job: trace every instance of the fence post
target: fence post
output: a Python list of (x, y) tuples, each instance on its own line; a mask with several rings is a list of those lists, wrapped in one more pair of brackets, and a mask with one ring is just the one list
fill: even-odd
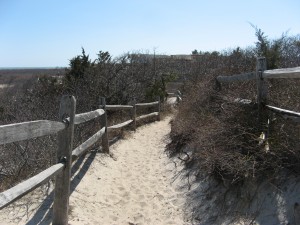
[(178, 89), (176, 92), (176, 100), (178, 104), (182, 99), (182, 94)]
[(266, 59), (265, 57), (261, 57), (257, 59), (256, 71), (257, 89), (257, 95), (258, 111), (258, 115), (259, 125), (262, 122), (263, 104), (266, 104), (267, 100), (267, 85), (262, 76), (264, 70), (266, 70)]
[(102, 137), (102, 146), (103, 150), (105, 153), (109, 153), (109, 147), (108, 136), (107, 121), (107, 117), (106, 102), (105, 97), (101, 97), (100, 100), (100, 108), (102, 108), (105, 112), (105, 113), (101, 118), (101, 126), (104, 127), (105, 127), (105, 133)]
[[(69, 196), (70, 192), (70, 186), (71, 166), (74, 130), (74, 121), (76, 105), (76, 99), (72, 96), (68, 95), (64, 95), (61, 100), (60, 104), (59, 117), (60, 121), (67, 123), (67, 127), (63, 130), (58, 133), (58, 139), (57, 162), (65, 162), (65, 167), (63, 171), (56, 176), (55, 187), (55, 195), (53, 209), (53, 225), (68, 225)], [(68, 116), (70, 118), (69, 123), (65, 120)]]
[(133, 125), (133, 130), (136, 131), (136, 99), (134, 99), (132, 111), (132, 115)]
[(221, 83), (217, 80), (219, 79), (215, 78), (215, 88), (218, 92), (222, 90), (222, 88)]
[(160, 100), (160, 96), (158, 96), (158, 115), (157, 120), (160, 121), (161, 117), (160, 119), (161, 109)]

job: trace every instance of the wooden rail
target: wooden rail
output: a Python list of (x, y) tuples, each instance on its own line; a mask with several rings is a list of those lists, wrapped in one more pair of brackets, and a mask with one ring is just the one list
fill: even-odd
[[(140, 120), (154, 116), (156, 116), (159, 121), (160, 119), (160, 99), (158, 99), (158, 101), (147, 103), (135, 103), (132, 105), (106, 105), (108, 111), (109, 110), (130, 110), (131, 112), (131, 119), (121, 123), (113, 125), (109, 127), (108, 126), (108, 131), (115, 129), (120, 129), (130, 125), (133, 124), (133, 130), (137, 129), (136, 128), (136, 122)], [(157, 112), (149, 113), (151, 114), (144, 115), (137, 117), (136, 114), (137, 108), (143, 108), (152, 107), (155, 106), (157, 107)]]
[(118, 124), (108, 127), (108, 130), (117, 129), (119, 129), (131, 124), (133, 121), (134, 120), (129, 120), (127, 121), (126, 121), (122, 123)]
[(177, 97), (177, 94), (175, 93), (168, 93), (168, 97)]
[(74, 123), (75, 125), (83, 123), (91, 120), (101, 116), (105, 114), (105, 111), (102, 109), (97, 109), (97, 110), (85, 113), (80, 114), (76, 114), (75, 116)]
[[(262, 72), (261, 77), (261, 78), (266, 79), (286, 78), (300, 78), (300, 67), (295, 67), (293, 68), (289, 68), (270, 70), (266, 70)], [(240, 81), (244, 81), (255, 80), (257, 77), (255, 72), (249, 72), (251, 73), (246, 73), (237, 75), (225, 76), (219, 76), (216, 78), (218, 82), (223, 83), (228, 83)]]
[[(40, 120), (0, 126), (0, 144), (5, 144), (39, 137), (52, 134), (58, 133), (57, 163), (36, 175), (5, 191), (0, 194), (0, 209), (2, 209), (33, 190), (52, 178), (56, 178), (54, 191), (55, 195), (53, 207), (53, 225), (68, 225), (68, 219), (70, 187), (71, 168), (72, 164), (82, 155), (88, 151), (90, 147), (102, 138), (102, 147), (105, 152), (109, 152), (108, 138), (107, 134), (109, 130), (122, 128), (133, 123), (136, 129), (136, 121), (154, 116), (160, 117), (160, 101), (148, 103), (141, 103), (132, 105), (106, 105), (105, 98), (101, 98), (100, 109), (80, 114), (75, 114), (76, 106), (76, 99), (72, 96), (63, 96), (60, 105), (59, 121)], [(73, 150), (72, 149), (73, 143), (74, 125), (80, 124), (98, 118), (99, 116), (101, 120), (101, 129)], [(132, 119), (126, 121), (109, 127), (107, 127), (107, 110), (131, 110), (131, 115)], [(136, 117), (136, 106), (143, 108), (153, 106), (157, 106), (157, 111), (149, 114)]]
[(262, 117), (262, 109), (264, 108), (278, 114), (282, 115), (284, 118), (293, 120), (295, 122), (300, 122), (300, 113), (280, 108), (266, 104), (267, 102), (267, 86), (264, 79), (278, 79), (287, 78), (291, 79), (300, 78), (300, 67), (289, 68), (269, 70), (266, 70), (266, 59), (262, 57), (257, 59), (256, 72), (246, 73), (237, 75), (227, 76), (218, 76), (216, 79), (218, 86), (222, 83), (228, 83), (240, 81), (245, 81), (252, 80), (256, 79), (257, 87), (257, 101), (259, 109), (259, 121)]
[(168, 97), (176, 97), (177, 102), (183, 101), (182, 100), (182, 93), (178, 90), (174, 91), (176, 92), (172, 92), (168, 93)]
[(154, 112), (149, 114), (138, 116), (140, 117), (136, 117), (136, 119), (137, 121), (148, 118), (155, 116), (159, 116), (159, 113), (158, 112)]
[(0, 209), (1, 209), (7, 206), (23, 196), (40, 186), (58, 173), (62, 171), (64, 167), (64, 163), (60, 163), (52, 166), (36, 175), (21, 183), (5, 191), (0, 194)]
[(104, 135), (105, 131), (105, 127), (102, 128), (102, 129), (97, 132), (87, 140), (83, 143), (77, 147), (72, 151), (72, 160), (73, 162), (82, 155), (87, 152), (88, 148), (94, 144)]
[(292, 68), (277, 69), (271, 70), (265, 70), (262, 75), (262, 77), (268, 79), (273, 78), (300, 78), (300, 67), (296, 67)]
[(38, 121), (34, 121), (19, 123), (12, 124), (0, 126), (0, 144), (5, 144), (20, 141), (29, 139), (43, 136), (57, 133), (57, 132), (62, 130), (66, 127), (65, 123), (61, 122), (45, 120), (36, 120)]
[(109, 110), (131, 110), (133, 107), (134, 106), (128, 105), (106, 105), (106, 109)]
[(218, 82), (223, 83), (228, 83), (242, 81), (254, 80), (256, 79), (256, 75), (255, 72), (249, 72), (251, 73), (246, 73), (237, 75), (227, 76), (219, 76), (216, 78)]
[(136, 104), (136, 106), (141, 107), (151, 107), (159, 104), (159, 101), (155, 101), (157, 102), (145, 103), (140, 103)]
[(282, 115), (285, 119), (289, 119), (295, 121), (293, 122), (299, 123), (300, 121), (300, 113), (298, 112), (291, 111), (289, 110), (283, 109), (276, 107), (268, 105), (265, 105), (264, 107), (269, 110), (278, 114)]

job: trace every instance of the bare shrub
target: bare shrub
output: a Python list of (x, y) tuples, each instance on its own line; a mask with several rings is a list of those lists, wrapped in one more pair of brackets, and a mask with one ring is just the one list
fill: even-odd
[[(92, 61), (89, 56), (85, 54), (84, 49), (82, 49), (82, 54), (77, 56), (70, 60), (70, 66), (62, 77), (52, 76), (53, 70), (50, 75), (29, 78), (25, 81), (20, 82), (22, 74), (14, 80), (4, 80), (8, 84), (14, 84), (13, 88), (1, 90), (0, 113), (0, 124), (6, 124), (44, 119), (53, 120), (58, 120), (59, 105), (61, 96), (65, 94), (71, 94), (75, 96), (77, 102), (76, 111), (77, 114), (94, 110), (99, 108), (100, 101), (100, 97), (106, 97), (107, 104), (132, 104), (134, 101), (139, 102), (147, 102), (156, 101), (159, 95), (163, 101), (166, 91), (166, 82), (175, 78), (180, 71), (179, 68), (172, 67), (178, 63), (166, 56), (155, 56), (147, 54), (133, 53), (128, 53), (114, 58), (107, 52), (100, 51), (96, 60)], [(19, 142), (7, 145), (0, 146), (0, 189), (3, 190), (16, 184), (22, 180), (26, 179), (52, 165), (55, 161), (55, 157), (57, 146), (55, 134), (54, 136), (39, 138), (24, 142)], [(98, 119), (86, 123), (75, 126), (74, 143), (74, 148), (98, 131), (100, 127), (100, 123)], [(108, 116), (110, 125), (129, 119), (130, 115), (125, 112), (109, 112)], [(98, 143), (91, 147), (97, 149), (100, 143)]]
[[(256, 82), (252, 81), (226, 84), (222, 84), (221, 91), (215, 84), (215, 77), (219, 75), (231, 75), (255, 71), (256, 56), (256, 50), (249, 48), (245, 50), (237, 48), (233, 50), (228, 50), (221, 53), (201, 53), (196, 56), (197, 62), (191, 65), (191, 73), (184, 85), (184, 92), (183, 101), (179, 104), (176, 116), (172, 122), (171, 138), (172, 142), (168, 145), (167, 150), (172, 157), (176, 156), (184, 162), (188, 171), (186, 175), (194, 174), (200, 180), (214, 179), (213, 186), (209, 187), (206, 196), (214, 195), (214, 204), (208, 212), (214, 215), (223, 212), (236, 215), (243, 210), (237, 207), (222, 208), (231, 202), (238, 202), (244, 189), (250, 183), (259, 184), (263, 181), (273, 182), (284, 179), (290, 175), (300, 176), (300, 159), (299, 126), (293, 122), (285, 120), (272, 112), (264, 111), (263, 124), (258, 122), (258, 106), (256, 102), (257, 95)], [(275, 79), (267, 81), (268, 91), (268, 104), (300, 112), (299, 101), (300, 96), (299, 89), (299, 80), (292, 80)], [(300, 37), (294, 38), (283, 37), (281, 41), (280, 48), (272, 47), (268, 54), (278, 50), (277, 58), (273, 58), (273, 66), (290, 67), (299, 66), (299, 50), (297, 46)], [(227, 196), (236, 196), (236, 199), (232, 198), (226, 202)], [(196, 202), (194, 210), (202, 206)], [(280, 42), (270, 42), (269, 47)], [(215, 189), (216, 183), (223, 188)], [(210, 188), (216, 192), (209, 192)]]

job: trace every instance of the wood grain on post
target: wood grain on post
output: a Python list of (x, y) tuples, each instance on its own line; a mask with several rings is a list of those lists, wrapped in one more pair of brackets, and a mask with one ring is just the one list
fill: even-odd
[[(217, 91), (221, 91), (222, 89), (221, 81), (220, 83), (216, 77), (215, 82), (215, 88)], [(177, 102), (179, 102), (178, 97), (179, 97), (177, 94)]]
[(68, 225), (69, 198), (70, 190), (71, 163), (71, 157), (73, 144), (74, 128), (74, 121), (75, 115), (76, 101), (74, 97), (69, 95), (66, 95), (62, 97), (60, 105), (59, 117), (60, 121), (67, 121), (66, 118), (69, 117), (68, 126), (63, 130), (58, 133), (58, 139), (57, 162), (64, 162), (65, 166), (62, 172), (56, 176), (55, 189), (55, 195), (53, 209), (53, 225)]
[[(182, 94), (178, 89), (176, 92), (177, 96), (176, 99), (177, 103), (181, 102), (182, 100)], [(216, 82), (217, 82), (217, 81), (216, 80)]]
[(134, 101), (132, 111), (132, 118), (131, 118), (133, 121), (133, 130), (136, 131), (136, 99), (134, 99)]
[(257, 95), (258, 111), (258, 115), (259, 123), (261, 124), (262, 119), (262, 115), (263, 105), (267, 103), (267, 87), (266, 83), (263, 78), (263, 73), (266, 69), (266, 58), (262, 57), (257, 59), (256, 71), (257, 89)]
[(158, 115), (157, 120), (160, 121), (161, 117), (160, 118), (161, 110), (161, 105), (160, 100), (160, 96), (158, 96)]
[(100, 100), (100, 108), (102, 108), (105, 112), (105, 113), (101, 118), (101, 126), (104, 127), (105, 127), (105, 132), (103, 136), (102, 134), (102, 146), (103, 150), (105, 153), (109, 153), (109, 146), (108, 137), (107, 120), (107, 116), (106, 101), (104, 97), (101, 97)]

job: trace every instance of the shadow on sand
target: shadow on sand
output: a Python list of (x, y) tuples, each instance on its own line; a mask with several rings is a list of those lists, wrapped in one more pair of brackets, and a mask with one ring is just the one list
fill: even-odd
[[(83, 156), (78, 159), (75, 163), (72, 168), (72, 177), (70, 191), (70, 196), (72, 193), (76, 188), (88, 170), (94, 160), (96, 156), (96, 151), (94, 151), (90, 153), (88, 157)], [(52, 191), (46, 198), (40, 206), (39, 208), (34, 215), (26, 224), (27, 225), (49, 225), (52, 221), (52, 207), (54, 196), (54, 191)], [(75, 172), (77, 174), (74, 176)]]
[(207, 175), (189, 180), (188, 177), (197, 171), (190, 169), (183, 169), (180, 175), (175, 178), (184, 181), (179, 192), (185, 192), (185, 202), (184, 207), (189, 217), (193, 224), (210, 225), (233, 224), (260, 224), (264, 225), (283, 224), (296, 225), (300, 224), (300, 178), (292, 176), (288, 176), (280, 182), (279, 181), (272, 183), (270, 181), (256, 182), (245, 182), (241, 187), (236, 187), (224, 185), (223, 182), (217, 181), (211, 176)]

